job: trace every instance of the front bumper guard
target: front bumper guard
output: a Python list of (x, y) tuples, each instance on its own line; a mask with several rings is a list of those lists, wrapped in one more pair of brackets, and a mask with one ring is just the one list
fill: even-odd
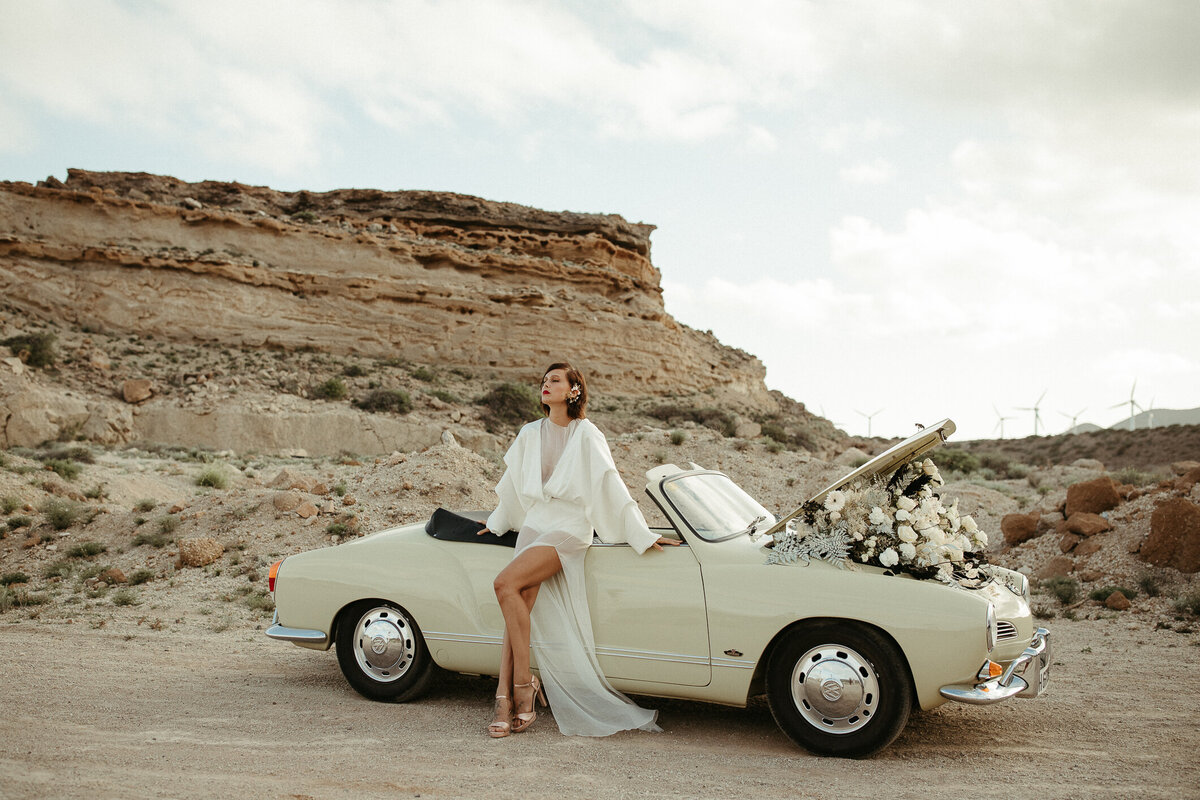
[(269, 637), (276, 640), (310, 644), (323, 644), (328, 638), (323, 631), (318, 630), (291, 628), (283, 626), (278, 623), (278, 611), (276, 610), (271, 625), (264, 633)]
[(1038, 627), (1028, 647), (996, 678), (983, 682), (970, 685), (956, 684), (941, 687), (940, 694), (949, 700), (976, 705), (988, 705), (1006, 700), (1014, 696), (1027, 698), (1040, 696), (1047, 688), (1051, 661), (1050, 633), (1047, 629)]

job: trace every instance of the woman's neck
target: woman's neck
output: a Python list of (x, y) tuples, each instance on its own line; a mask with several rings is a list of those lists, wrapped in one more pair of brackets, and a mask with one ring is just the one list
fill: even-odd
[(550, 406), (550, 411), (548, 417), (551, 422), (561, 427), (567, 427), (571, 420), (568, 414), (566, 404), (562, 405), (556, 405)]

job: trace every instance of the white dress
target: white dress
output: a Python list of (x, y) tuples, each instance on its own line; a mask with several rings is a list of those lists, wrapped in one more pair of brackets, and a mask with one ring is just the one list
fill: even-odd
[(642, 553), (658, 538), (649, 528), (615, 468), (604, 436), (589, 420), (573, 420), (564, 429), (547, 418), (525, 425), (505, 456), (507, 469), (496, 489), (501, 502), (486, 523), (491, 531), (519, 530), (514, 558), (529, 547), (550, 546), (557, 549), (563, 570), (542, 583), (531, 613), (531, 647), (555, 720), (565, 735), (604, 736), (628, 729), (661, 730), (655, 723), (657, 712), (639, 707), (613, 688), (602, 674), (596, 656), (585, 582), (584, 562), (594, 529), (605, 542), (627, 542)]

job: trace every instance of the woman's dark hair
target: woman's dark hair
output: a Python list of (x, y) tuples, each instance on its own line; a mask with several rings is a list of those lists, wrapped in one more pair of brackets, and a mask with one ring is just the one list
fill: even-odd
[[(552, 364), (543, 372), (542, 381), (544, 381), (549, 372), (559, 369), (565, 370), (569, 387), (579, 386), (579, 393), (577, 398), (568, 402), (567, 412), (570, 419), (582, 419), (586, 417), (586, 407), (588, 399), (588, 392), (586, 382), (582, 373), (567, 362), (557, 362)], [(549, 406), (543, 403), (542, 407), (544, 414), (549, 415), (550, 411)]]

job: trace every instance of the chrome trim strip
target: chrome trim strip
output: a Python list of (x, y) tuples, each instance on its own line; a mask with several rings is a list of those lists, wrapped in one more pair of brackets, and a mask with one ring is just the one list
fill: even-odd
[[(647, 651), (609, 647), (601, 647), (596, 650), (598, 656), (618, 657), (695, 665), (708, 665), (711, 660), (707, 657), (665, 652)], [(424, 638), (428, 641), (442, 641), (460, 643), (490, 645), (502, 645), (502, 637), (493, 635), (469, 634), (435, 631), (425, 631)]]
[(265, 634), (270, 638), (282, 641), (313, 643), (324, 643), (328, 639), (324, 632), (317, 630), (290, 628), (276, 623), (266, 630)]
[(939, 693), (947, 699), (974, 705), (988, 705), (1008, 699), (1014, 696), (1027, 697), (1037, 697), (1045, 690), (1048, 680), (1051, 660), (1050, 633), (1046, 628), (1038, 628), (1029, 645), (1017, 658), (1013, 660), (999, 677), (972, 685), (949, 685), (941, 687)]
[(712, 658), (712, 667), (746, 669), (753, 669), (756, 665), (752, 662), (747, 662), (739, 660), (720, 658)]

